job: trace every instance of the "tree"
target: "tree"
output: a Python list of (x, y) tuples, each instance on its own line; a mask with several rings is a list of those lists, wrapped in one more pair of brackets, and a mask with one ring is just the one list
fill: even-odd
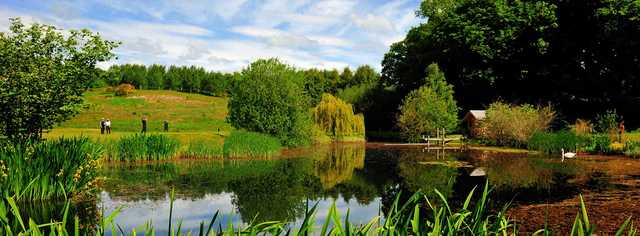
[(304, 93), (304, 79), (302, 73), (276, 59), (259, 59), (241, 71), (240, 79), (233, 87), (230, 95), (228, 121), (236, 128), (268, 134), (275, 136), (286, 146), (297, 146), (309, 144), (311, 135), (312, 125), (309, 97)]
[(397, 124), (401, 131), (402, 137), (408, 141), (419, 141), (421, 134), (435, 134), (438, 129), (444, 129), (451, 132), (458, 125), (457, 116), (458, 108), (453, 97), (453, 86), (447, 84), (443, 74), (436, 64), (431, 64), (427, 69), (428, 76), (426, 78), (426, 84), (418, 89), (411, 92), (406, 96), (400, 108), (400, 113), (397, 119)]
[(311, 99), (311, 106), (314, 106), (320, 102), (322, 96), (328, 89), (329, 85), (329, 81), (327, 81), (322, 72), (316, 69), (311, 69), (304, 72), (304, 84), (305, 90), (307, 94)]
[(347, 86), (352, 86), (362, 84), (368, 84), (377, 82), (380, 78), (380, 76), (371, 66), (367, 65), (363, 65), (358, 67), (355, 73), (351, 82), (352, 83)]
[(593, 117), (601, 111), (615, 109), (630, 120), (640, 120), (640, 113), (637, 108), (637, 99), (640, 95), (640, 53), (640, 10), (637, 0), (599, 0), (591, 1), (569, 0), (565, 1), (549, 0), (518, 1), (480, 0), (429, 0), (423, 2), (418, 12), (419, 16), (428, 18), (428, 22), (416, 26), (408, 32), (404, 40), (393, 44), (383, 60), (383, 79), (386, 85), (396, 87), (404, 94), (420, 87), (425, 74), (423, 68), (433, 62), (441, 65), (447, 79), (456, 89), (456, 98), (462, 107), (469, 109), (481, 108), (498, 99), (511, 103), (526, 103), (541, 104), (550, 102), (570, 119), (578, 117)]
[(108, 60), (113, 57), (112, 49), (118, 46), (117, 42), (103, 40), (99, 35), (86, 30), (72, 30), (64, 33), (53, 26), (38, 24), (26, 26), (18, 19), (11, 19), (10, 32), (0, 32), (0, 133), (13, 141), (24, 141), (28, 139), (40, 138), (43, 129), (51, 128), (54, 124), (62, 122), (77, 113), (82, 103), (82, 94), (94, 79), (98, 77), (96, 63)]
[(340, 75), (341, 81), (339, 88), (343, 88), (347, 87), (350, 83), (352, 83), (353, 78), (353, 74), (349, 67), (345, 67)]
[(365, 129), (364, 118), (362, 114), (354, 114), (352, 105), (345, 102), (329, 94), (323, 94), (321, 100), (317, 106), (313, 108), (313, 117), (316, 125), (329, 136), (338, 139), (347, 136), (355, 137), (359, 136), (363, 137), (365, 133)]
[(165, 75), (165, 66), (156, 64), (154, 64), (147, 68), (146, 79), (147, 89), (161, 89), (163, 86), (163, 79)]

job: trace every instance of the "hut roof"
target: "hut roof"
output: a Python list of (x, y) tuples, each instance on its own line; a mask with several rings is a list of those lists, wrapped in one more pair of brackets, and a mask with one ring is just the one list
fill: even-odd
[(469, 115), (470, 115), (474, 117), (475, 119), (480, 120), (484, 119), (486, 116), (486, 110), (469, 110), (468, 116)]

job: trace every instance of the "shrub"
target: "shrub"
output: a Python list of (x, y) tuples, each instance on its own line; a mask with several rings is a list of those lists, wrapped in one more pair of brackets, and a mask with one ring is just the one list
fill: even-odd
[(529, 150), (534, 150), (549, 154), (560, 153), (562, 148), (566, 151), (574, 151), (580, 148), (585, 146), (589, 141), (586, 136), (580, 136), (573, 132), (569, 131), (562, 131), (554, 133), (542, 132), (538, 132), (534, 133), (528, 141), (527, 145)]
[(239, 157), (249, 157), (253, 158), (266, 157), (271, 157), (275, 155), (278, 155), (281, 149), (281, 145), (278, 139), (268, 135), (254, 132), (242, 131), (233, 131), (230, 136), (225, 139), (223, 149), (224, 156), (232, 158)]
[(310, 112), (309, 98), (304, 92), (302, 74), (291, 67), (280, 62), (276, 58), (267, 60), (259, 60), (253, 63), (241, 72), (241, 79), (233, 87), (228, 105), (229, 109), (228, 120), (235, 128), (244, 129), (255, 132), (265, 133), (278, 138), (285, 146), (298, 146), (310, 144), (311, 138), (311, 132), (313, 125)]
[(590, 136), (590, 141), (585, 150), (590, 153), (595, 153), (606, 154), (611, 153), (610, 144), (611, 146), (611, 140), (609, 136), (604, 134), (596, 134)]
[(534, 133), (546, 131), (555, 117), (555, 112), (550, 106), (542, 107), (534, 107), (527, 104), (519, 106), (513, 106), (500, 102), (494, 102), (486, 112), (486, 117), (481, 124), (485, 131), (483, 135), (485, 139), (498, 145), (502, 145), (518, 147), (524, 146)]
[(629, 141), (625, 143), (624, 151), (624, 155), (636, 158), (640, 157), (640, 142), (634, 141)]
[(110, 153), (108, 153), (107, 160), (131, 161), (154, 160), (164, 160), (169, 159), (175, 156), (180, 145), (177, 140), (164, 135), (156, 134), (134, 134), (136, 135), (126, 136), (114, 143)]
[(593, 125), (590, 120), (577, 119), (573, 128), (574, 128), (574, 132), (578, 135), (590, 135), (593, 131), (594, 130)]
[(135, 87), (133, 85), (129, 84), (121, 84), (114, 89), (114, 94), (117, 96), (127, 96), (131, 94), (135, 91)]
[(615, 133), (615, 132), (618, 128), (618, 124), (621, 120), (622, 122), (622, 117), (617, 114), (615, 110), (609, 110), (604, 113), (596, 116), (596, 128), (598, 132), (605, 133), (611, 133), (611, 132)]
[(63, 138), (35, 143), (26, 143), (0, 148), (0, 189), (3, 196), (15, 196), (21, 200), (41, 200), (67, 197), (67, 194), (76, 195), (93, 189), (97, 175), (97, 159), (101, 157), (101, 148), (87, 138)]
[(440, 129), (444, 129), (447, 131), (451, 131), (457, 127), (457, 114), (458, 108), (453, 97), (453, 87), (447, 84), (443, 74), (435, 63), (428, 67), (428, 75), (426, 79), (426, 85), (409, 93), (405, 98), (400, 108), (400, 113), (397, 119), (397, 126), (400, 128), (403, 138), (408, 141), (416, 141), (420, 139), (420, 135), (427, 133), (433, 134)]
[(364, 118), (362, 114), (354, 114), (353, 109), (351, 105), (329, 94), (323, 94), (322, 98), (318, 105), (313, 110), (313, 118), (316, 126), (317, 126), (329, 136), (336, 138), (347, 136), (353, 136), (364, 137), (365, 129), (364, 122)]

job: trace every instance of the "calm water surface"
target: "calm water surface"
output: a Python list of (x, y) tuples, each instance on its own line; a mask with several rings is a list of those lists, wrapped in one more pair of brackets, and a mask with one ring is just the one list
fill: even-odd
[[(115, 221), (127, 230), (152, 222), (159, 234), (166, 234), (169, 212), (169, 192), (175, 187), (174, 222), (181, 218), (184, 229), (197, 231), (201, 221), (209, 221), (218, 209), (223, 216), (222, 222), (246, 223), (252, 220), (274, 220), (299, 221), (304, 215), (306, 205), (318, 203), (317, 222), (322, 223), (329, 208), (334, 202), (343, 214), (350, 208), (350, 221), (357, 223), (366, 223), (373, 217), (385, 211), (400, 192), (404, 197), (420, 189), (430, 190), (437, 188), (454, 204), (463, 201), (469, 191), (475, 186), (482, 186), (487, 180), (495, 188), (491, 195), (495, 208), (509, 202), (513, 202), (514, 214), (524, 218), (531, 214), (525, 207), (542, 206), (553, 213), (554, 204), (574, 201), (579, 193), (596, 195), (623, 192), (623, 196), (639, 195), (636, 182), (630, 180), (636, 179), (638, 163), (630, 159), (590, 158), (560, 162), (559, 158), (473, 151), (462, 152), (450, 151), (443, 153), (425, 152), (420, 149), (408, 149), (369, 147), (347, 144), (312, 148), (290, 157), (271, 160), (187, 161), (139, 164), (105, 164), (100, 173), (107, 178), (96, 202), (75, 206), (89, 226), (102, 208), (108, 214), (118, 208), (122, 209)], [(427, 191), (428, 196), (435, 197), (434, 191)], [(560, 220), (572, 222), (573, 218)], [(571, 214), (576, 216), (572, 207)]]

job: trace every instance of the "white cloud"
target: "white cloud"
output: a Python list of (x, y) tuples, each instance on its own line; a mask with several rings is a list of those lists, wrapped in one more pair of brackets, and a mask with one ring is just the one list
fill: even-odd
[[(133, 1), (117, 0), (105, 1), (89, 0), (77, 5), (69, 6), (68, 2), (50, 3), (47, 11), (27, 7), (13, 8), (9, 6), (0, 7), (0, 31), (8, 27), (8, 17), (22, 16), (25, 22), (41, 22), (67, 28), (88, 28), (99, 33), (108, 39), (122, 41), (122, 46), (116, 50), (120, 60), (101, 64), (103, 66), (118, 63), (140, 62), (147, 64), (199, 65), (211, 70), (235, 71), (242, 68), (252, 61), (259, 58), (277, 57), (291, 64), (301, 67), (339, 68), (364, 64), (369, 64), (379, 69), (380, 61), (391, 43), (402, 39), (409, 28), (419, 21), (413, 14), (420, 0), (406, 0), (390, 1), (378, 6), (363, 0), (326, 0), (322, 1), (302, 0), (297, 1), (279, 0), (250, 1), (242, 0), (194, 0), (187, 4), (178, 0), (153, 1), (149, 0)], [(61, 10), (70, 8), (68, 14)]]

